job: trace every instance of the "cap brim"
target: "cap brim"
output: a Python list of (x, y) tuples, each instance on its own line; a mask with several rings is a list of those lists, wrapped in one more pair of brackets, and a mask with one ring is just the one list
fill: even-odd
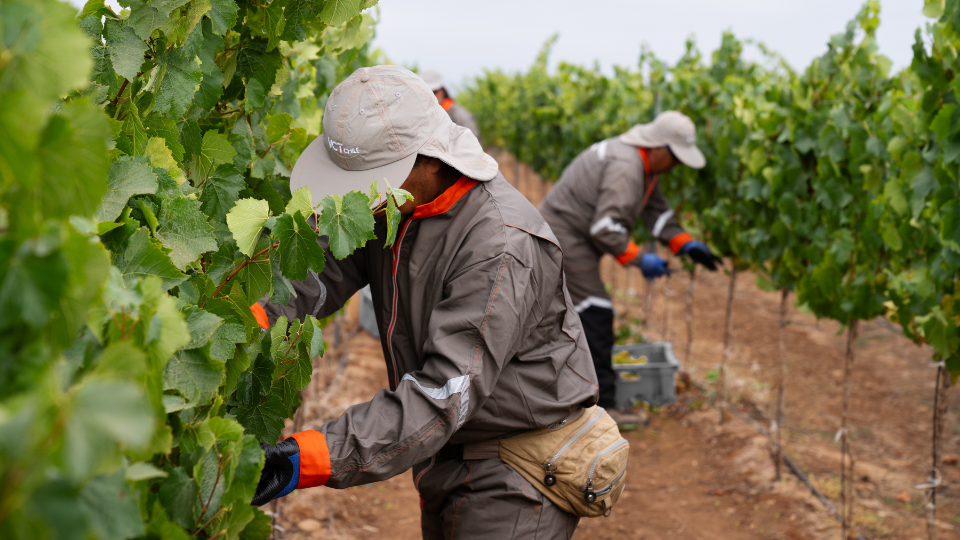
[(315, 208), (328, 195), (344, 195), (351, 191), (368, 192), (372, 183), (377, 180), (380, 191), (384, 191), (388, 186), (399, 187), (404, 183), (414, 166), (417, 154), (413, 153), (402, 159), (383, 166), (364, 170), (344, 170), (331, 160), (327, 151), (323, 146), (323, 136), (319, 136), (306, 148), (297, 161), (290, 179), (290, 190), (294, 191), (304, 186), (309, 187)]
[(675, 145), (669, 145), (670, 150), (676, 157), (680, 161), (687, 166), (696, 169), (700, 169), (704, 167), (706, 162), (705, 157), (698, 147), (694, 145), (687, 146)]

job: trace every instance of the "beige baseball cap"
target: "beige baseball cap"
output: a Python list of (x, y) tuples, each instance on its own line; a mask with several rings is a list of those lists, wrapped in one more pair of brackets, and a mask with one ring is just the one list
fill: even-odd
[(492, 180), (498, 173), (498, 163), (484, 152), (478, 140), (472, 132), (453, 123), (424, 81), (414, 73), (402, 67), (384, 65), (358, 69), (334, 89), (325, 105), (322, 124), (323, 132), (301, 154), (291, 175), (290, 185), (291, 191), (306, 186), (310, 189), (314, 206), (318, 205), (327, 194), (341, 195), (354, 190), (366, 192), (375, 180), (379, 181), (381, 191), (387, 187), (385, 180), (393, 187), (400, 187), (412, 170), (418, 153), (440, 159), (469, 178), (481, 181)]
[(660, 114), (650, 123), (636, 125), (619, 137), (622, 142), (635, 146), (647, 148), (654, 148), (668, 146), (674, 155), (684, 164), (695, 169), (699, 169), (705, 166), (706, 161), (703, 154), (696, 145), (696, 132), (695, 125), (689, 117), (677, 111), (665, 111)]
[(420, 71), (419, 75), (425, 82), (433, 92), (435, 92), (445, 87), (443, 79), (439, 71), (430, 69)]

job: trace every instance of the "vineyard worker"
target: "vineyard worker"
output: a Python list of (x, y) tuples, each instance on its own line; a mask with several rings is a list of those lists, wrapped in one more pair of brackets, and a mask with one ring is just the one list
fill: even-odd
[(427, 84), (433, 92), (441, 106), (447, 113), (452, 121), (458, 125), (467, 128), (479, 139), (479, 133), (476, 122), (472, 113), (461, 105), (455, 102), (447, 89), (440, 73), (435, 70), (425, 70), (420, 73), (421, 77)]
[(413, 468), (415, 485), (421, 496), (421, 521), (424, 538), (569, 538), (579, 519), (561, 510), (497, 456), (497, 438), (557, 423), (596, 401), (597, 384), (587, 343), (563, 279), (561, 251), (552, 232), (535, 208), (503, 179), (494, 160), (484, 153), (474, 134), (452, 123), (421, 78), (398, 65), (358, 69), (333, 91), (324, 109), (323, 132), (301, 155), (291, 177), (291, 188), (310, 187), (315, 205), (326, 195), (366, 189), (381, 178), (412, 193), (415, 199), (404, 204), (395, 246), (385, 249), (386, 223), (381, 216), (375, 225), (376, 238), (339, 262), (327, 251), (325, 270), (295, 285), (297, 296), (288, 306), (267, 304), (263, 307), (271, 325), (278, 317), (331, 316), (364, 285), (371, 285), (390, 386), (316, 430), (302, 432), (266, 450), (267, 461), (254, 503), (259, 505), (296, 489), (322, 485), (344, 488), (388, 479)]
[(676, 111), (667, 111), (657, 116), (653, 123), (637, 125), (622, 135), (596, 143), (583, 152), (568, 165), (539, 208), (559, 240), (564, 253), (564, 266), (568, 287), (585, 330), (600, 386), (599, 402), (624, 428), (641, 420), (640, 415), (615, 407), (615, 375), (612, 366), (614, 308), (599, 274), (599, 262), (602, 254), (611, 254), (621, 265), (638, 265), (644, 276), (651, 279), (670, 273), (666, 262), (656, 254), (642, 253), (631, 237), (635, 222), (641, 218), (653, 236), (677, 254), (685, 255), (714, 272), (720, 259), (701, 242), (695, 240), (680, 226), (660, 188), (658, 177), (680, 163), (696, 169), (705, 166), (705, 158), (697, 147), (694, 123), (686, 116)]

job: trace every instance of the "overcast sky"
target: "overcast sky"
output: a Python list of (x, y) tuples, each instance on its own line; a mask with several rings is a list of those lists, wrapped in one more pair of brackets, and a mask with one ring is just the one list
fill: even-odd
[[(722, 32), (731, 29), (738, 37), (759, 40), (784, 56), (794, 69), (804, 69), (814, 57), (821, 55), (830, 36), (841, 31), (865, 2), (861, 0), (483, 0), (479, 1), (381, 0), (376, 43), (395, 62), (440, 70), (452, 87), (487, 68), (500, 68), (511, 71), (526, 69), (533, 61), (541, 45), (552, 33), (560, 33), (551, 58), (554, 65), (559, 61), (592, 64), (596, 59), (608, 71), (612, 65), (636, 66), (641, 44), (646, 43), (658, 57), (672, 63), (682, 55), (686, 38), (693, 34), (702, 51), (712, 51), (719, 45)], [(881, 0), (881, 23), (877, 33), (881, 52), (893, 60), (895, 69), (910, 65), (914, 32), (928, 21), (922, 14), (923, 0)]]
[[(761, 41), (785, 57), (795, 69), (805, 68), (814, 57), (821, 55), (830, 36), (841, 31), (863, 4), (861, 0), (430, 0), (380, 0), (380, 21), (375, 42), (393, 62), (440, 70), (453, 89), (469, 77), (480, 75), (485, 67), (514, 71), (529, 67), (546, 38), (557, 32), (560, 36), (551, 57), (554, 66), (559, 60), (590, 64), (597, 60), (608, 73), (612, 65), (635, 66), (642, 42), (647, 44), (658, 57), (672, 63), (682, 55), (686, 38), (692, 34), (704, 53), (716, 49), (723, 31), (731, 30), (739, 37)], [(895, 70), (910, 65), (914, 32), (928, 21), (921, 13), (924, 0), (881, 0), (881, 23), (877, 33), (881, 52), (893, 60)], [(82, 6), (85, 0), (69, 0), (73, 5)]]

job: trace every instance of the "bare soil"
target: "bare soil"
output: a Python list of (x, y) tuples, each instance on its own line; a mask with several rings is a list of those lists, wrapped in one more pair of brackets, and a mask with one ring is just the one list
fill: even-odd
[[(724, 426), (718, 426), (711, 382), (721, 357), (728, 274), (703, 272), (697, 275), (694, 309), (694, 339), (690, 358), (681, 358), (683, 372), (703, 390), (678, 378), (678, 403), (651, 411), (651, 425), (626, 435), (631, 445), (627, 487), (611, 517), (583, 520), (575, 537), (584, 540), (685, 538), (696, 539), (839, 539), (842, 533), (832, 513), (785, 468), (783, 480), (775, 481), (768, 439), (740, 417), (730, 417)], [(879, 321), (863, 323), (856, 344), (850, 420), (852, 448), (856, 459), (856, 530), (867, 538), (927, 539), (925, 493), (913, 487), (930, 476), (933, 392), (936, 374), (929, 349), (915, 346), (890, 325)], [(833, 439), (839, 427), (845, 335), (839, 325), (799, 312), (791, 303), (785, 337), (788, 371), (783, 440), (785, 451), (839, 509), (840, 447)], [(419, 500), (409, 472), (387, 481), (343, 490), (318, 488), (295, 493), (269, 508), (278, 513), (276, 539), (419, 539)], [(744, 271), (739, 277), (734, 301), (733, 352), (727, 377), (732, 402), (768, 427), (765, 419), (773, 417), (779, 373), (777, 334), (780, 293), (758, 290), (754, 275)], [(380, 342), (357, 328), (355, 301), (337, 323), (343, 342), (319, 360), (298, 426), (289, 425), (287, 430), (315, 428), (388, 386)], [(606, 260), (602, 269), (613, 290), (621, 327), (648, 339), (672, 341), (679, 356), (684, 356), (688, 336), (683, 314), (689, 277), (684, 271), (654, 283), (647, 306), (647, 285), (636, 270), (625, 270)], [(960, 469), (955, 458), (960, 451), (960, 392), (954, 388), (948, 399), (944, 453), (953, 455), (942, 467), (943, 484), (938, 492), (937, 539), (960, 539)], [(547, 191), (536, 178), (525, 177), (522, 169), (519, 187), (535, 201)], [(327, 339), (331, 342), (338, 329), (327, 328)]]

